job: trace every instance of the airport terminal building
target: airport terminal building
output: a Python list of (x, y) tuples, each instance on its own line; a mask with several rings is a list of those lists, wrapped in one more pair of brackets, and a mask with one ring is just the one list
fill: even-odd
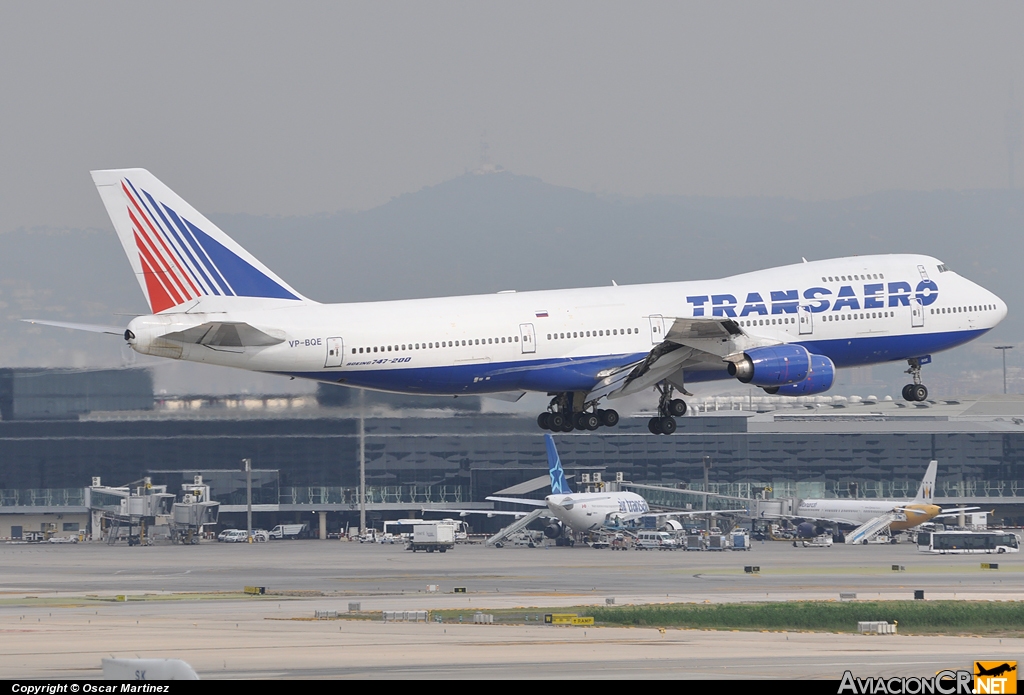
[[(362, 420), (352, 408), (326, 406), (310, 398), (153, 398), (151, 383), (136, 371), (98, 373), (106, 392), (92, 396), (81, 374), (75, 376), (78, 409), (54, 406), (42, 376), (33, 373), (25, 403), (8, 386), (0, 431), (0, 515), (25, 515), (0, 525), (0, 537), (10, 537), (12, 526), (33, 527), (40, 513), (82, 513), (82, 490), (98, 476), (104, 485), (121, 486), (146, 477), (175, 491), (201, 474), (229, 524), (244, 518), (246, 497), (242, 458), (252, 461), (254, 509), (259, 527), (294, 521), (314, 521), (314, 512), (324, 512), (332, 530), (357, 523), (360, 450), (364, 451), (369, 519), (412, 517), (422, 509), (487, 509), (486, 496), (516, 486), (542, 496), (546, 465), (543, 437), (533, 418), (486, 414), (473, 410), (395, 410), (376, 404)], [(939, 460), (936, 496), (948, 504), (976, 504), (1013, 524), (1024, 518), (1024, 432), (1024, 397), (995, 396), (910, 406), (890, 401), (790, 407), (757, 406), (755, 411), (712, 409), (681, 419), (679, 430), (670, 437), (649, 434), (645, 417), (624, 417), (618, 427), (555, 436), (568, 475), (591, 473), (641, 484), (703, 489), (706, 466), (710, 491), (744, 498), (761, 492), (774, 497), (912, 497), (929, 460)], [(471, 517), (482, 532), (494, 529), (500, 520)]]

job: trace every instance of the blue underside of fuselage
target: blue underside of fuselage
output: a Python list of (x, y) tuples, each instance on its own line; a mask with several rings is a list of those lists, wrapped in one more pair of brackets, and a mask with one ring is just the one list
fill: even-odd
[[(329, 370), (285, 373), (291, 376), (378, 390), (425, 394), (482, 394), (506, 391), (537, 391), (541, 392), (590, 391), (599, 380), (597, 375), (602, 371), (631, 364), (643, 358), (648, 353), (629, 353), (615, 355), (527, 360), (511, 362), (481, 362), (448, 366), (428, 367), (398, 366), (385, 369)], [(828, 356), (837, 367), (854, 367), (920, 357), (952, 348), (970, 341), (985, 333), (988, 329), (966, 331), (822, 340), (807, 339), (797, 342), (812, 353)], [(720, 370), (685, 370), (686, 382), (697, 382), (730, 379), (724, 364)]]

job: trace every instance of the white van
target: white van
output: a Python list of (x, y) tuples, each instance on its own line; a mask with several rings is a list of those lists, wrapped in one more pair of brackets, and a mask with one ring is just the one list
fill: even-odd
[(679, 547), (679, 542), (667, 532), (659, 531), (643, 531), (638, 533), (635, 548), (640, 549), (674, 550)]

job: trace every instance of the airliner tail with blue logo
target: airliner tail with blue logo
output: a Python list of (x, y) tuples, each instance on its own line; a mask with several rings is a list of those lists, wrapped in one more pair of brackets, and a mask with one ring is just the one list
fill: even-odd
[(917, 402), (929, 397), (921, 373), (934, 354), (962, 345), (988, 332), (1007, 315), (1004, 301), (931, 256), (912, 254), (860, 256), (807, 262), (710, 280), (494, 294), (443, 298), (324, 305), (308, 300), (145, 169), (93, 171), (95, 183), (152, 313), (132, 320), (127, 328), (40, 321), (36, 323), (121, 334), (138, 353), (310, 379), (337, 385), (411, 394), (490, 395), (513, 400), (532, 390), (550, 395), (549, 407), (537, 417), (539, 427), (552, 431), (593, 430), (618, 423), (618, 413), (607, 405), (626, 395), (650, 393), (659, 413), (647, 423), (652, 434), (671, 434), (687, 408), (688, 384), (713, 380), (737, 380), (773, 394), (798, 397), (829, 391), (839, 368), (906, 361), (911, 379), (903, 388), (904, 399)]

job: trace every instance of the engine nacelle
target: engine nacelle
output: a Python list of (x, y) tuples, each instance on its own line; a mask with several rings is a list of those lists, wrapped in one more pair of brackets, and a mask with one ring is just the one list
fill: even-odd
[(754, 348), (744, 353), (741, 361), (728, 363), (728, 373), (742, 382), (764, 387), (773, 387), (800, 382), (806, 379), (811, 369), (811, 354), (801, 345), (779, 345), (770, 347)]
[(560, 522), (555, 522), (548, 525), (544, 528), (544, 536), (551, 539), (556, 539), (562, 536), (563, 532), (563, 528)]
[(809, 539), (823, 534), (827, 532), (827, 528), (815, 523), (805, 521), (799, 524), (796, 529), (797, 537), (803, 539)]
[(777, 394), (788, 396), (808, 396), (828, 391), (834, 384), (836, 373), (835, 366), (831, 359), (825, 356), (813, 354), (811, 358), (811, 370), (805, 379), (800, 382), (778, 386)]

